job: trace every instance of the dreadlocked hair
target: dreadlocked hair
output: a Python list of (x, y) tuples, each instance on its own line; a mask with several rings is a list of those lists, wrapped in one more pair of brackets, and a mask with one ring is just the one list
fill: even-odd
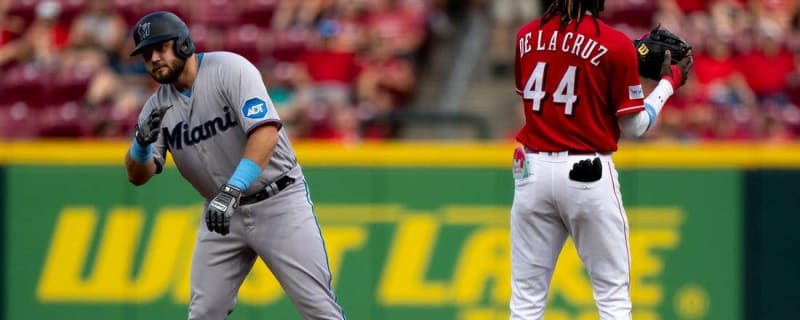
[[(540, 26), (543, 25), (551, 19), (560, 15), (560, 29), (562, 29), (571, 22), (574, 21), (579, 22), (585, 15), (586, 10), (590, 12), (598, 34), (601, 33), (597, 19), (602, 8), (601, 0), (553, 0), (541, 18)], [(578, 23), (577, 22), (575, 26), (576, 31), (578, 27)]]

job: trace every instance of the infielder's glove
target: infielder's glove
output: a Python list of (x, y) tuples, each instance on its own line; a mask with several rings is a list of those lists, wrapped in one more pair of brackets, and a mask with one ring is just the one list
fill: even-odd
[(209, 202), (206, 217), (206, 224), (209, 231), (216, 232), (220, 234), (225, 235), (229, 233), (230, 221), (234, 211), (238, 206), (242, 191), (232, 185), (226, 184), (221, 187), (221, 188), (218, 194)]
[(156, 141), (161, 128), (161, 122), (166, 111), (172, 107), (172, 105), (168, 106), (164, 106), (153, 109), (146, 120), (142, 123), (137, 123), (135, 130), (135, 137), (138, 144), (142, 146), (146, 146)]
[[(671, 64), (675, 65), (691, 54), (692, 46), (683, 39), (664, 28), (659, 25), (641, 38), (633, 41), (638, 54), (639, 70), (639, 74), (643, 77), (659, 81), (662, 77), (662, 67), (665, 57), (665, 53), (668, 49), (671, 54)], [(682, 80), (685, 81), (685, 75)]]

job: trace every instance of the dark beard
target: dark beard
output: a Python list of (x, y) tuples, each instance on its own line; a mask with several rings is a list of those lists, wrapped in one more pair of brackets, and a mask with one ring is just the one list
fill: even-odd
[(185, 67), (185, 61), (181, 59), (176, 59), (174, 65), (167, 65), (168, 72), (164, 77), (157, 76), (155, 72), (150, 73), (154, 80), (161, 84), (171, 84), (176, 82), (180, 76)]

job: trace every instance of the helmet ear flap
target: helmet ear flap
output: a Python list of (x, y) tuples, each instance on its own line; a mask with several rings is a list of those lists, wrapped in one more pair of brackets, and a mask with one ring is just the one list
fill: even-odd
[(175, 45), (173, 46), (175, 53), (177, 57), (185, 60), (193, 54), (195, 50), (195, 46), (190, 36), (183, 36), (176, 39)]

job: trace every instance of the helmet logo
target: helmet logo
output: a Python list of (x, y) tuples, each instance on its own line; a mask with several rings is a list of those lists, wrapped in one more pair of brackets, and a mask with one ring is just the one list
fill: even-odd
[(140, 39), (144, 39), (150, 36), (150, 28), (151, 22), (146, 22), (148, 23), (143, 23), (138, 26), (138, 28), (137, 32), (140, 38)]

